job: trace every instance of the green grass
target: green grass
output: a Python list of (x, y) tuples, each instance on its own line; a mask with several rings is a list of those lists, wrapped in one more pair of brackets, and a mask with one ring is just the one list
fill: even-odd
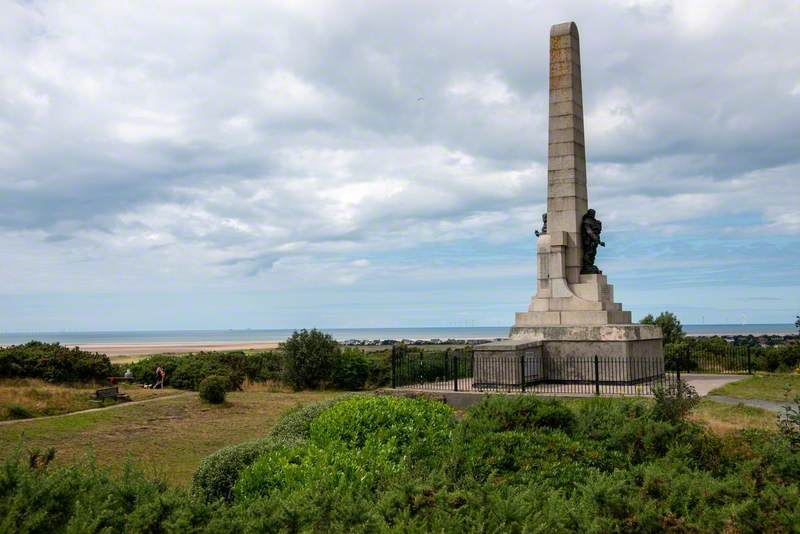
[(788, 398), (790, 400), (800, 393), (800, 374), (757, 374), (743, 380), (731, 383), (711, 391), (709, 395), (718, 395), (746, 399), (759, 399), (778, 402), (787, 400), (786, 387), (789, 387)]
[(190, 393), (141, 404), (38, 421), (22, 421), (0, 427), (0, 458), (7, 458), (18, 446), (25, 450), (57, 448), (56, 463), (64, 465), (91, 453), (99, 464), (120, 470), (129, 457), (149, 473), (164, 478), (172, 484), (187, 486), (199, 462), (207, 455), (223, 447), (265, 436), (285, 411), (293, 407), (330, 398), (338, 394), (331, 392), (276, 392), (265, 386), (252, 386), (241, 392), (229, 393), (227, 402), (221, 405), (210, 405), (202, 402), (196, 394)]

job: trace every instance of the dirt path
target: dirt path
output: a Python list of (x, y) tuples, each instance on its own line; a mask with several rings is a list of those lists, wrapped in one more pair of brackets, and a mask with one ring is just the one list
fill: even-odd
[(196, 392), (183, 392), (180, 393), (136, 401), (124, 402), (108, 406), (86, 409), (63, 414), (30, 418), (22, 419), (17, 419), (5, 421), (0, 421), (0, 426), (10, 425), (19, 423), (36, 422), (51, 419), (63, 418), (87, 413), (98, 412), (127, 407), (189, 395), (196, 395)]

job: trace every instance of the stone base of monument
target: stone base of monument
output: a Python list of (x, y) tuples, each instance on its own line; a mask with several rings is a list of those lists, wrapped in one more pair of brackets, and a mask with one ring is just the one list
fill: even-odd
[[(665, 370), (660, 328), (648, 325), (625, 324), (625, 325), (512, 327), (510, 340), (478, 345), (474, 348), (473, 371), (473, 387), (478, 389), (485, 388), (519, 387), (538, 383), (595, 383), (619, 385), (642, 383), (664, 375)], [(599, 359), (595, 365), (594, 356)]]
[(537, 341), (504, 340), (497, 342), (478, 345), (474, 348), (473, 367), (473, 388), (490, 388), (521, 387), (542, 381), (542, 343)]

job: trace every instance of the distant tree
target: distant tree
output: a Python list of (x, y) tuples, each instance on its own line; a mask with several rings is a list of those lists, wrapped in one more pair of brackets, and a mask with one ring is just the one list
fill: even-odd
[(640, 324), (655, 325), (661, 327), (663, 335), (663, 340), (664, 344), (678, 343), (684, 338), (684, 334), (681, 323), (675, 314), (664, 310), (658, 317), (654, 318), (652, 314), (648, 314), (644, 318), (640, 320)]
[(798, 335), (800, 335), (800, 316), (799, 314), (796, 318), (795, 326), (798, 330)]
[(284, 356), (284, 377), (287, 383), (296, 390), (307, 389), (316, 389), (329, 383), (332, 371), (340, 353), (339, 344), (329, 335), (315, 329), (296, 331), (280, 346)]

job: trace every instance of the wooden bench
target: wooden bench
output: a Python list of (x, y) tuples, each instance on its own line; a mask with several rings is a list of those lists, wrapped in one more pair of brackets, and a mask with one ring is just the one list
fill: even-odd
[(100, 388), (95, 391), (95, 396), (93, 400), (101, 402), (106, 399), (121, 400), (130, 400), (129, 396), (123, 393), (119, 393), (118, 387), (112, 386), (113, 387)]

